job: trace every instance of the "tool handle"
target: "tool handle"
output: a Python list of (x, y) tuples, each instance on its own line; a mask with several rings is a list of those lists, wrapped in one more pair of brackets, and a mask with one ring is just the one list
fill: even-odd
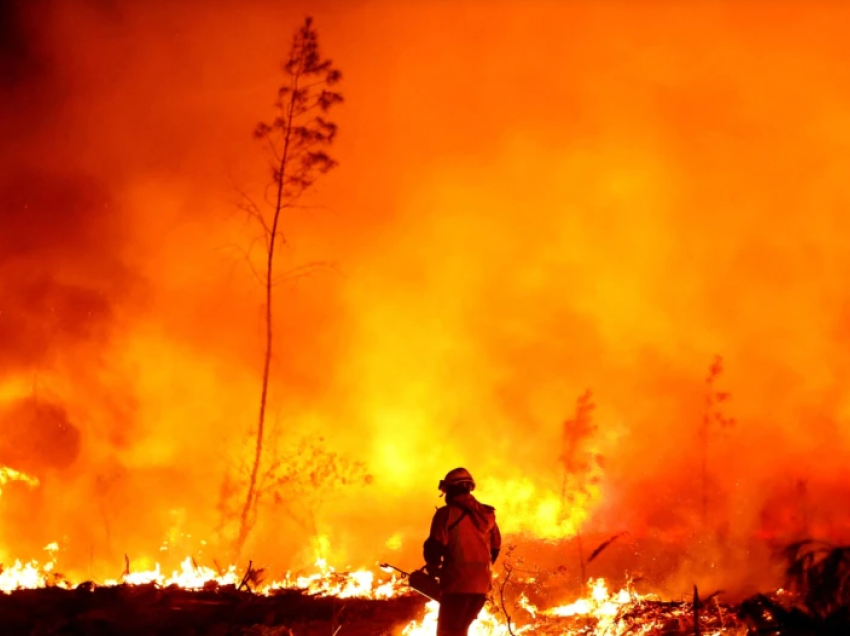
[(407, 578), (409, 575), (409, 573), (397, 567), (387, 563), (383, 563), (378, 566), (383, 569), (387, 569), (387, 568), (395, 570), (401, 574), (403, 578)]

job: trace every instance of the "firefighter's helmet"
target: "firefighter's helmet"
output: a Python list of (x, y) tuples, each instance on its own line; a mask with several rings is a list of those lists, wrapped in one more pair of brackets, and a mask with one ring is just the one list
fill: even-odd
[(475, 490), (475, 482), (471, 474), (467, 469), (461, 467), (452, 470), (447, 473), (444, 479), (439, 482), (439, 489), (443, 492), (452, 487), (467, 484), (469, 487), (469, 491)]

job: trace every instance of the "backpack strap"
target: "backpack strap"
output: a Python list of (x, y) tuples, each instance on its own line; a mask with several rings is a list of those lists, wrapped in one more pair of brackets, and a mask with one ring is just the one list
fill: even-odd
[(447, 532), (449, 532), (453, 529), (467, 516), (468, 512), (465, 508), (461, 508), (462, 514), (451, 524), (447, 528)]

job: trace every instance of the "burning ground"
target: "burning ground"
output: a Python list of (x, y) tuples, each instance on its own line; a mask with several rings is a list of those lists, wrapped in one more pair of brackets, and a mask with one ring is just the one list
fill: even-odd
[[(307, 12), (315, 16), (323, 49), (344, 71), (335, 171), (319, 182), (310, 205), (284, 219), (290, 245), (281, 268), (322, 260), (335, 267), (279, 287), (270, 407), (269, 461), (285, 467), (265, 497), (244, 554), (276, 573), (306, 569), (317, 557), (359, 569), (383, 560), (416, 565), (440, 476), (458, 464), (474, 471), (482, 500), (497, 506), (500, 523), (534, 568), (564, 572), (564, 593), (549, 606), (575, 601), (585, 580), (603, 576), (613, 590), (640, 576), (643, 593), (678, 599), (723, 588), (730, 603), (783, 584), (773, 549), (805, 535), (846, 542), (847, 412), (847, 185), (848, 137), (847, 10), (834, 3), (504, 2), (199, 3), (73, 2), (4, 3), (0, 129), (0, 467), (0, 562), (43, 560), (42, 547), (56, 541), (63, 573), (75, 581), (116, 579), (127, 554), (135, 570), (176, 569), (189, 554), (200, 564), (232, 563), (232, 502), (241, 496), (259, 394), (262, 294), (245, 259), (257, 233), (235, 204), (238, 190), (262, 193), (267, 170), (251, 131), (269, 112), (292, 31)], [(589, 565), (592, 548), (620, 532), (628, 532)]]
[[(435, 633), (438, 604), (415, 594), (395, 575), (381, 579), (368, 570), (337, 572), (320, 559), (311, 574), (286, 574), (282, 579), (266, 583), (262, 570), (249, 567), (242, 576), (233, 568), (204, 568), (188, 557), (169, 577), (158, 567), (149, 571), (132, 571), (128, 560), (121, 578), (99, 585), (89, 581), (75, 586), (55, 571), (55, 544), (47, 547), (52, 559), (44, 565), (18, 563), (0, 573), (0, 589), (12, 594), (0, 598), (0, 617), (6, 634), (238, 634), (275, 635), (345, 633), (420, 636)], [(529, 572), (509, 548), (485, 607), (472, 627), (472, 636), (514, 636), (525, 633), (577, 636), (612, 634), (677, 634), (803, 636), (846, 633), (850, 623), (845, 575), (850, 569), (850, 547), (833, 548), (808, 542), (799, 544), (787, 552), (787, 579), (792, 589), (753, 597), (734, 607), (717, 599), (719, 592), (701, 598), (695, 586), (691, 601), (662, 601), (654, 595), (639, 595), (630, 581), (618, 592), (612, 593), (603, 579), (590, 579), (581, 598), (563, 604), (552, 604), (551, 572)]]

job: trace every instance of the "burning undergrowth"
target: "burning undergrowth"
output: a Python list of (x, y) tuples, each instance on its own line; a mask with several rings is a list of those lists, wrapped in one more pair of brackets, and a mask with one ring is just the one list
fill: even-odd
[[(307, 635), (343, 631), (353, 634), (390, 633), (417, 636), (434, 633), (437, 605), (409, 590), (403, 578), (372, 570), (338, 571), (319, 560), (311, 572), (287, 573), (277, 580), (249, 564), (244, 572), (200, 565), (190, 558), (169, 576), (159, 570), (133, 571), (128, 560), (120, 577), (113, 581), (73, 583), (55, 571), (56, 546), (51, 544), (46, 565), (17, 563), (0, 571), (0, 589), (8, 595), (0, 598), (0, 617), (8, 634), (92, 634), (148, 634), (165, 630), (173, 634), (268, 634)], [(735, 605), (725, 601), (722, 590), (702, 595), (695, 586), (687, 599), (665, 600), (656, 595), (639, 593), (640, 582), (627, 578), (616, 592), (605, 579), (590, 579), (578, 590), (567, 592), (557, 590), (558, 570), (530, 569), (510, 546), (494, 577), (494, 590), (471, 632), (472, 636), (517, 636), (525, 633), (577, 636), (605, 636), (689, 634), (708, 636), (809, 636), (846, 633), (850, 623), (846, 573), (850, 565), (850, 548), (801, 541), (785, 549), (788, 589), (757, 595)]]

